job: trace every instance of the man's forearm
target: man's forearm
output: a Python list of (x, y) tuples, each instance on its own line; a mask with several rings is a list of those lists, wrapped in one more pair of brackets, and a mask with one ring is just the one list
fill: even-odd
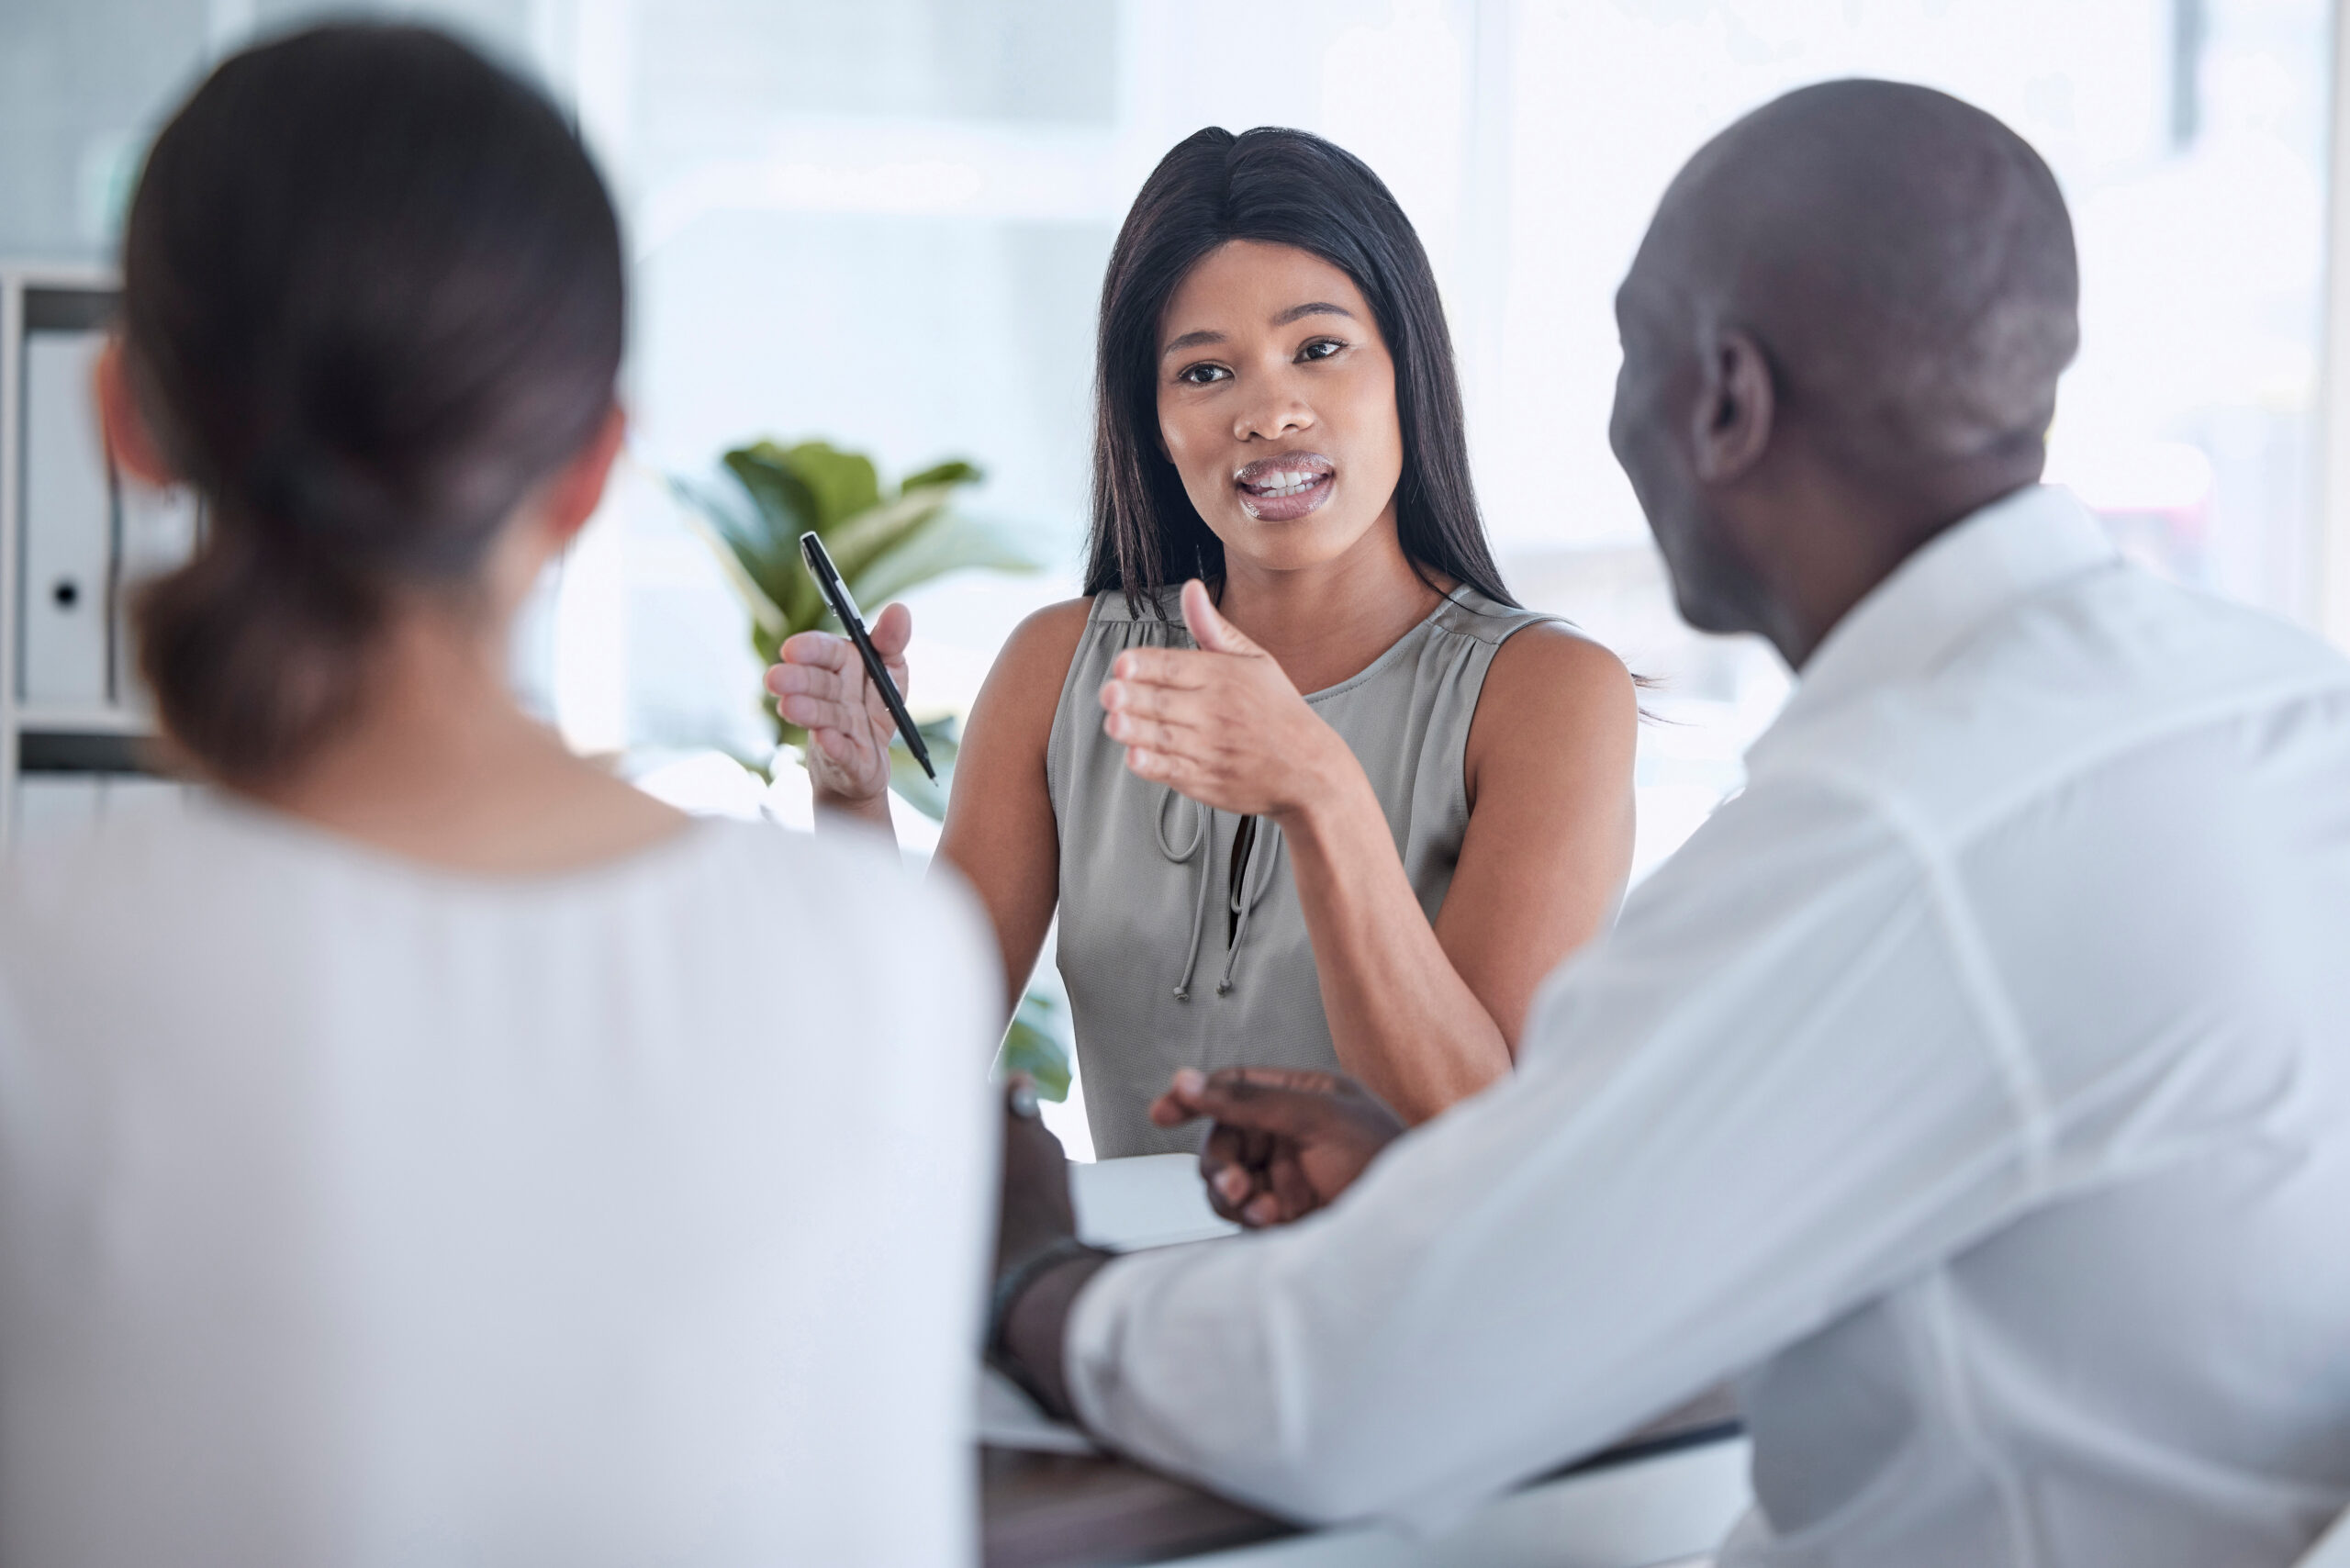
[(1041, 1275), (1024, 1290), (1007, 1314), (1002, 1333), (1003, 1351), (1013, 1363), (1021, 1380), (1052, 1417), (1066, 1419), (1075, 1415), (1067, 1383), (1065, 1348), (1068, 1321), (1084, 1287), (1112, 1259), (1083, 1255)]

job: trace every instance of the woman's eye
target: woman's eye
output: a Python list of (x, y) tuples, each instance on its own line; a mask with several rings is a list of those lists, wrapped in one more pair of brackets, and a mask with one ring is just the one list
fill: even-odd
[(1231, 373), (1223, 366), (1208, 364), (1191, 365), (1179, 374), (1177, 379), (1185, 384), (1196, 386), (1204, 386), (1228, 377)]
[(1327, 359), (1342, 350), (1346, 345), (1342, 341), (1332, 339), (1319, 339), (1309, 342), (1300, 350), (1299, 360), (1308, 362)]

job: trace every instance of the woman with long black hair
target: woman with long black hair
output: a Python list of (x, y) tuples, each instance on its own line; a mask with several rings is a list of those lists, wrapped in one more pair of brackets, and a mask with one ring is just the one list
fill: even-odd
[[(1629, 870), (1636, 694), (1613, 655), (1510, 599), (1494, 562), (1474, 503), (1453, 356), (1433, 274), (1407, 218), (1372, 171), (1342, 149), (1299, 130), (1207, 129), (1177, 146), (1148, 179), (1118, 236), (1102, 292), (1098, 352), (1094, 513), (1084, 599), (1039, 610), (1014, 633), (971, 712), (940, 852), (970, 880), (995, 921), (1011, 998), (1019, 995), (1056, 912), (1093, 1140), (1103, 1156), (1166, 1151), (1191, 1141), (1148, 1114), (1173, 1071), (1239, 1064), (1353, 1073), (1410, 1120), (1425, 1119), (1507, 1073), (1521, 1022), (1540, 979), (1607, 920)], [(810, 758), (820, 805), (886, 823), (888, 715), (845, 644), (813, 633), (792, 640), (767, 678), (786, 717), (813, 732)], [(874, 630), (902, 686), (910, 616), (892, 606)]]

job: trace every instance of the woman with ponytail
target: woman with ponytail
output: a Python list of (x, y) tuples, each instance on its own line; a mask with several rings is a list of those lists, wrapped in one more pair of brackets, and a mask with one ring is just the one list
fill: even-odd
[[(954, 1562), (971, 1552), (968, 1401), (990, 1189), (986, 1011), (998, 980), (983, 925), (953, 897), (906, 886), (879, 851), (683, 818), (579, 761), (518, 708), (505, 678), (509, 626), (530, 586), (593, 511), (621, 436), (622, 259), (612, 206), (576, 136), (539, 94), (443, 37), (418, 28), (337, 26), (268, 43), (224, 62), (162, 130), (130, 207), (120, 330), (98, 375), (104, 423), (122, 471), (199, 492), (210, 522), (199, 554), (136, 604), (138, 651), (171, 756), (201, 784), (185, 811), (112, 815), (93, 835), (25, 855), (0, 874), (0, 1562), (34, 1568), (112, 1564)], [(887, 967), (876, 931), (923, 954), (919, 966)]]

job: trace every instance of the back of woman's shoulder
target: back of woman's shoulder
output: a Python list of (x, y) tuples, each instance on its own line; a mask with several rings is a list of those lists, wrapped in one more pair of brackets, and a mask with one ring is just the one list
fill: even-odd
[(199, 790), (183, 787), (127, 788), (118, 782), (91, 802), (106, 808), (70, 826), (60, 824), (13, 846), (0, 866), (0, 895), (11, 918), (50, 924), (83, 904), (132, 917), (169, 899), (175, 890), (216, 883), (255, 869), (251, 843), (214, 810)]
[(811, 973), (879, 970), (923, 976), (934, 974), (942, 963), (956, 970), (956, 985), (967, 979), (960, 971), (993, 962), (993, 948), (976, 901), (957, 877), (918, 869), (883, 835), (852, 831), (811, 834), (759, 823), (707, 821), (695, 829), (704, 838), (699, 859), (711, 903), (726, 911), (725, 918), (767, 945), (778, 968), (805, 967)]

